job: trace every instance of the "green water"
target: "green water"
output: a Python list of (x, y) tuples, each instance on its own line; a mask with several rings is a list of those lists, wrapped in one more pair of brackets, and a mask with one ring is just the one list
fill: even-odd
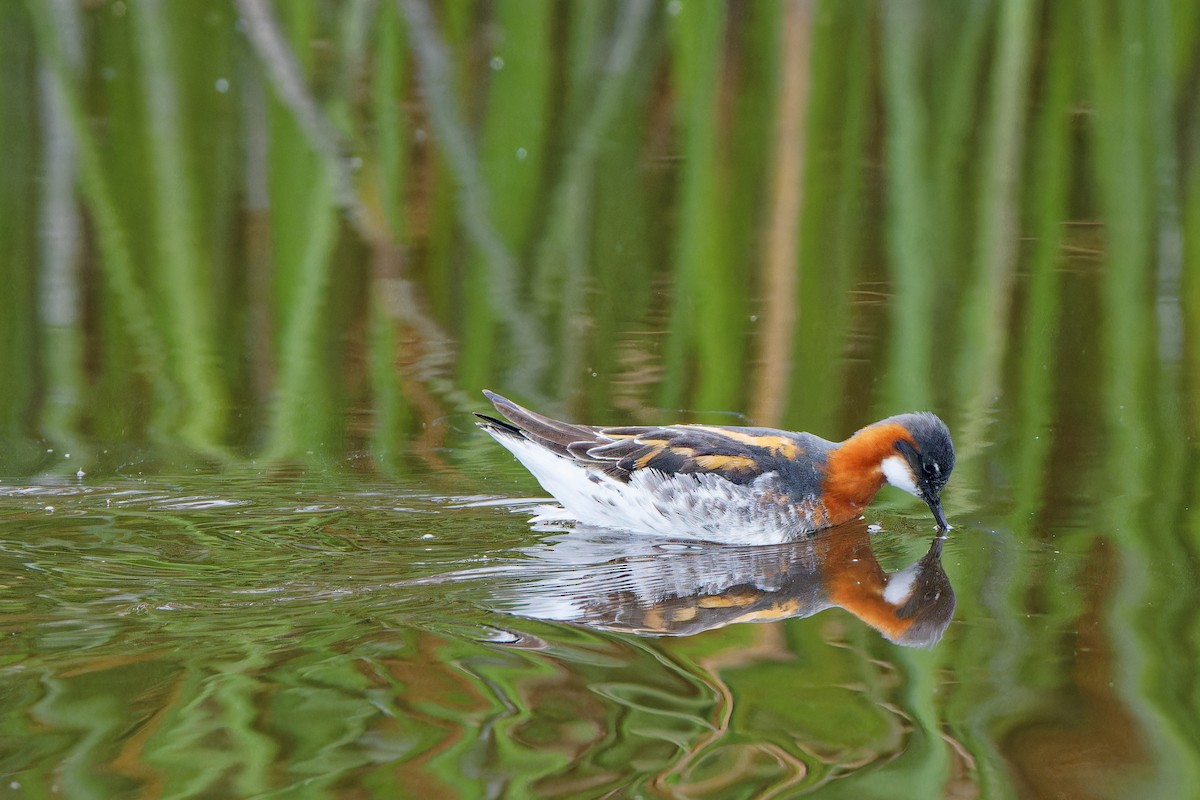
[[(1192, 797), (1200, 795), (1200, 453), (1200, 4), (1169, 0), (654, 2), (264, 2), (3, 0), (0, 4), (0, 705), (0, 796), (39, 798)], [(921, 408), (939, 413), (954, 434), (958, 464), (942, 500), (954, 530), (939, 546), (924, 504), (888, 488), (857, 525), (782, 546), (731, 548), (529, 523), (545, 499), (535, 481), (472, 423), (486, 387), (565, 420), (603, 424), (771, 424), (839, 439), (884, 416)], [(905, 569), (942, 547), (923, 648), (910, 647), (868, 608), (829, 597)]]
[[(558, 589), (568, 594), (583, 564), (599, 570), (636, 547), (573, 554), (566, 566), (552, 546), (561, 535), (532, 535), (525, 522), (531, 503), (485, 496), (434, 496), (401, 482), (313, 475), (303, 471), (235, 470), (4, 487), (0, 538), (5, 590), (3, 763), (13, 794), (85, 796), (311, 796), (368, 791), (426, 796), (560, 796), (675, 793), (719, 797), (793, 787), (842, 786), (853, 795), (903, 765), (914, 785), (938, 786), (944, 769), (968, 770), (964, 742), (942, 740), (940, 707), (959, 682), (992, 683), (973, 669), (952, 669), (953, 655), (975, 637), (1001, 637), (1013, 621), (975, 608), (933, 652), (900, 650), (840, 610), (794, 621), (736, 625), (682, 638), (646, 638), (520, 617), (503, 608)], [(949, 539), (944, 560), (951, 575), (990, 574), (996, 559), (1016, 547), (1036, 567), (1078, 565), (1084, 555), (1020, 548), (1013, 541), (974, 532)], [(898, 530), (874, 530), (871, 546), (885, 568), (900, 569), (925, 550), (919, 521), (885, 516)], [(677, 562), (719, 546), (692, 545), (665, 556)]]

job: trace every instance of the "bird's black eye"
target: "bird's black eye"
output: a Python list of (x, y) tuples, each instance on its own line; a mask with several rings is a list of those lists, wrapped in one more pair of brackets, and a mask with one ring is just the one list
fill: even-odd
[(927, 460), (922, 463), (923, 470), (926, 476), (932, 478), (940, 475), (940, 467), (935, 461)]

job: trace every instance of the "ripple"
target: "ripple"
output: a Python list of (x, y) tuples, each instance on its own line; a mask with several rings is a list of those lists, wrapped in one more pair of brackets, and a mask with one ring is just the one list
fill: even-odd
[(152, 506), (150, 510), (204, 510), (233, 508), (251, 505), (253, 501), (223, 498), (203, 497), (183, 497), (164, 503), (158, 503)]

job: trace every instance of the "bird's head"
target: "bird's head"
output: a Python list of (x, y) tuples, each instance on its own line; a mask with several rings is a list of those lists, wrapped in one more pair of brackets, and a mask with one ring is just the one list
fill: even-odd
[(902, 437), (896, 441), (894, 454), (884, 458), (880, 465), (887, 483), (922, 499), (927, 503), (939, 527), (945, 530), (950, 528), (942, 511), (940, 497), (954, 467), (955, 459), (953, 444), (947, 427), (938, 417), (930, 413), (912, 413), (901, 415), (890, 420), (901, 425), (910, 434), (911, 440)]

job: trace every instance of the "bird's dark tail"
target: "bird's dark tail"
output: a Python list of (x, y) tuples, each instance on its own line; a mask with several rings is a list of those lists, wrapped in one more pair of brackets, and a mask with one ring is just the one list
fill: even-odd
[(523, 438), (520, 428), (505, 421), (480, 413), (475, 413), (475, 415), (480, 421), (476, 423), (479, 427), (487, 431), (496, 435), (510, 436), (519, 438)]
[(484, 390), (484, 394), (509, 422), (477, 414), (484, 422), (479, 423), (484, 429), (501, 435), (520, 436), (564, 456), (571, 456), (567, 448), (574, 443), (594, 440), (596, 429), (555, 420), (527, 409), (489, 390)]

